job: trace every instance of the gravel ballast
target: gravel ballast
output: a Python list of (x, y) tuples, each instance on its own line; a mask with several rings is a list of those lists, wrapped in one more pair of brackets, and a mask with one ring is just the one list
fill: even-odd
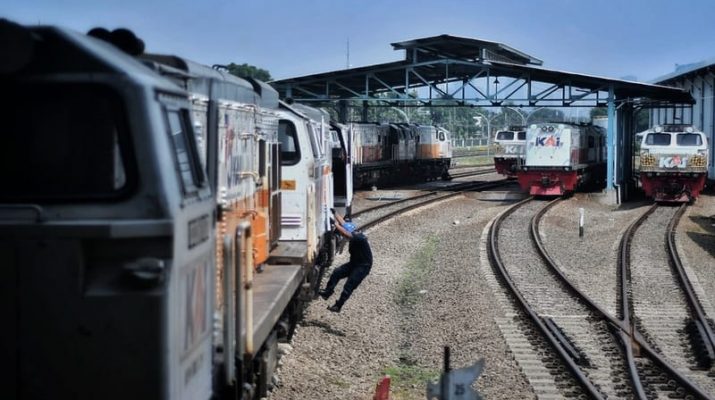
[[(384, 373), (392, 374), (391, 399), (425, 399), (425, 380), (437, 377), (441, 369), (443, 345), (451, 346), (453, 368), (467, 367), (481, 358), (485, 358), (485, 369), (475, 386), (486, 399), (522, 399), (535, 397), (504, 340), (495, 320), (504, 317), (502, 309), (495, 304), (493, 291), (485, 281), (480, 264), (480, 237), (487, 223), (509, 204), (476, 200), (479, 195), (468, 195), (406, 214), (367, 232), (375, 258), (372, 271), (338, 315), (325, 309), (338, 297), (343, 281), (329, 301), (317, 300), (311, 303), (289, 347), (277, 374), (278, 385), (269, 395), (269, 399), (371, 399), (377, 382)], [(603, 205), (587, 194), (578, 194), (551, 209), (542, 220), (541, 234), (548, 250), (580, 288), (610, 311), (615, 303), (615, 261), (618, 241), (625, 228), (647, 208), (648, 202), (631, 203), (620, 206)], [(696, 288), (705, 299), (707, 313), (715, 299), (715, 218), (715, 196), (703, 195), (686, 213), (678, 229), (678, 246), (686, 268), (694, 277)], [(584, 237), (578, 238), (578, 208), (586, 209), (586, 227)], [(347, 261), (347, 250), (336, 258), (333, 268)], [(356, 210), (370, 205), (368, 200), (356, 198)]]
[[(339, 315), (325, 309), (338, 295), (339, 291), (328, 301), (316, 300), (307, 308), (304, 321), (294, 337), (290, 354), (284, 357), (278, 376), (280, 384), (270, 395), (270, 399), (371, 399), (377, 382), (385, 372), (392, 375), (391, 395), (393, 399), (425, 399), (426, 380), (438, 377), (442, 366), (443, 345), (451, 346), (451, 364), (454, 369), (471, 365), (479, 359), (485, 358), (485, 369), (476, 386), (482, 394), (491, 399), (534, 398), (510, 353), (494, 320), (499, 310), (494, 307), (491, 291), (479, 271), (479, 241), (485, 224), (505, 207), (500, 203), (482, 202), (469, 197), (459, 197), (403, 216), (370, 230), (368, 235), (374, 254), (374, 265), (371, 273), (348, 301)], [(336, 260), (334, 267), (346, 261), (347, 250)]]

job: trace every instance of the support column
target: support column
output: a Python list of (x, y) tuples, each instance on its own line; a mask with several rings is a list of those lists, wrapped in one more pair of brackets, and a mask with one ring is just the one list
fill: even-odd
[(340, 100), (337, 102), (338, 110), (338, 116), (339, 122), (344, 124), (348, 122), (348, 104), (347, 100)]
[(617, 134), (618, 138), (617, 157), (620, 161), (615, 172), (616, 181), (621, 183), (621, 201), (628, 201), (632, 196), (635, 191), (635, 182), (633, 178), (633, 160), (634, 144), (636, 128), (636, 116), (638, 111), (634, 109), (633, 104), (624, 104), (617, 110)]
[(613, 85), (610, 85), (609, 90), (607, 104), (607, 115), (608, 119), (607, 130), (607, 176), (606, 189), (609, 199), (612, 204), (618, 204), (620, 200), (618, 191), (619, 187), (615, 181), (615, 174), (614, 174), (617, 163), (615, 149), (617, 137), (615, 130), (615, 98)]
[(367, 100), (363, 100), (362, 103), (362, 121), (363, 123), (368, 122), (368, 102)]

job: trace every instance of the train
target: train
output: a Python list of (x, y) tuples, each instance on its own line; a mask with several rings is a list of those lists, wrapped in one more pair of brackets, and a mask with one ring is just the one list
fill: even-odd
[(709, 154), (707, 137), (704, 133), (691, 125), (681, 124), (669, 124), (667, 125), (657, 125), (635, 136), (640, 138), (639, 161), (637, 168), (637, 174), (640, 184), (646, 196), (658, 202), (694, 202), (706, 185)]
[(512, 178), (516, 178), (517, 172), (524, 164), (526, 136), (526, 126), (510, 126), (507, 128), (496, 132), (493, 143), (494, 151), (494, 165), (497, 173)]
[(0, 163), (4, 185), (0, 195), (0, 256), (3, 260), (2, 311), (8, 318), (1, 335), (4, 370), (0, 382), (3, 397), (15, 399), (77, 398), (128, 399), (256, 399), (267, 395), (278, 360), (278, 343), (290, 339), (307, 301), (313, 300), (323, 272), (333, 260), (336, 242), (330, 230), (330, 209), (340, 205), (349, 210), (352, 199), (351, 148), (347, 131), (333, 128), (323, 111), (281, 102), (276, 91), (264, 82), (234, 77), (221, 68), (208, 67), (177, 56), (143, 53), (143, 42), (127, 30), (94, 29), (87, 35), (55, 27), (20, 25), (0, 19), (0, 44), (4, 59), (0, 74), (6, 100), (1, 110), (4, 124)]
[(439, 126), (404, 123), (349, 123), (345, 127), (350, 133), (354, 145), (353, 182), (357, 188), (365, 188), (374, 185), (383, 185), (439, 179), (450, 179), (449, 172), (453, 153), (450, 132)]
[(560, 196), (571, 193), (581, 188), (596, 187), (602, 186), (605, 182), (606, 168), (606, 161), (605, 132), (603, 128), (588, 124), (556, 123), (541, 123), (530, 125), (526, 132), (526, 144), (524, 164), (516, 173), (520, 187), (531, 195), (546, 196)]

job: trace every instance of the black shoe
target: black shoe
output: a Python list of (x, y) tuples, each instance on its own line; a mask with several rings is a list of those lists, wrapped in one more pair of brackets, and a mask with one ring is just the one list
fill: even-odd
[(333, 305), (326, 308), (329, 310), (329, 311), (339, 313), (341, 311), (341, 307), (336, 304)]
[(331, 293), (330, 293), (325, 290), (319, 290), (318, 292), (319, 296), (323, 298), (323, 300), (327, 300), (331, 295)]

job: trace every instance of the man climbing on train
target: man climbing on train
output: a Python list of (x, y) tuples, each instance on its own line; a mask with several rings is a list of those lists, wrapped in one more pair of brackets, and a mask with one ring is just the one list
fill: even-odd
[(340, 280), (347, 278), (340, 296), (334, 305), (328, 307), (328, 310), (338, 313), (354, 291), (369, 273), (373, 262), (372, 252), (366, 236), (361, 232), (353, 222), (347, 221), (332, 209), (331, 210), (335, 217), (335, 230), (341, 235), (349, 240), (349, 246), (350, 260), (346, 263), (336, 268), (331, 275), (324, 290), (319, 290), (319, 294), (325, 301), (333, 294), (335, 287)]

